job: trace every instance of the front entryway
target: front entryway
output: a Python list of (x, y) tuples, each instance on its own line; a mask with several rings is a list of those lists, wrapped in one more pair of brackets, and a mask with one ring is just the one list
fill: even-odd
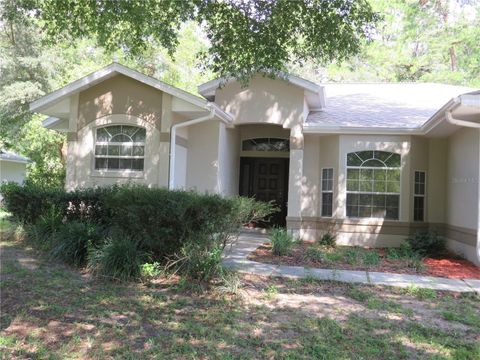
[(240, 184), (239, 195), (244, 196), (253, 197), (258, 200), (267, 202), (273, 200), (280, 209), (280, 212), (274, 214), (266, 226), (276, 225), (285, 226), (287, 213), (289, 160), (288, 158), (271, 158), (249, 157), (242, 157), (240, 163)]

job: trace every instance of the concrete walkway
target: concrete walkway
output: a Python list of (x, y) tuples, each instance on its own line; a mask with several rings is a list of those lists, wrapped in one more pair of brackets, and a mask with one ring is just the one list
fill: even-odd
[(266, 276), (283, 277), (296, 279), (311, 278), (322, 280), (369, 284), (394, 286), (399, 287), (414, 287), (461, 292), (473, 292), (480, 293), (480, 280), (474, 279), (449, 279), (436, 277), (386, 273), (363, 271), (357, 271), (330, 269), (324, 269), (306, 268), (299, 266), (293, 266), (266, 264), (248, 260), (247, 256), (262, 244), (269, 241), (266, 235), (254, 233), (242, 233), (237, 241), (225, 249), (223, 262), (224, 266), (234, 269), (240, 272)]

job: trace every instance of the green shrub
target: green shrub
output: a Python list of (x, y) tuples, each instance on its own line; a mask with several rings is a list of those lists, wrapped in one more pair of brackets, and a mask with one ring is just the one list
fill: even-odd
[(60, 259), (72, 265), (81, 266), (86, 264), (88, 253), (91, 248), (99, 245), (102, 241), (102, 233), (98, 227), (94, 224), (86, 222), (72, 221), (62, 226), (55, 235), (54, 244), (50, 254), (55, 258)]
[(326, 232), (328, 233), (323, 234), (320, 239), (319, 242), (320, 245), (328, 247), (335, 247), (336, 245), (336, 236), (330, 232)]
[(322, 262), (324, 259), (324, 254), (321, 250), (314, 246), (311, 246), (307, 248), (305, 252), (305, 257), (308, 259), (318, 262)]
[[(276, 211), (272, 203), (263, 203), (247, 198), (224, 198), (218, 195), (202, 195), (194, 192), (174, 191), (137, 185), (127, 185), (85, 189), (69, 192), (58, 189), (48, 189), (27, 185), (7, 184), (0, 189), (5, 198), (6, 209), (17, 219), (25, 224), (36, 224), (31, 228), (36, 237), (46, 237), (52, 231), (55, 221), (47, 219), (50, 210), (54, 208), (64, 223), (94, 223), (103, 228), (114, 228), (137, 244), (139, 249), (152, 255), (153, 260), (163, 262), (166, 258), (175, 259), (172, 271), (184, 271), (188, 275), (204, 279), (212, 277), (214, 273), (218, 273), (221, 252), (226, 244), (240, 229), (243, 224), (261, 219)], [(60, 258), (64, 252), (67, 261), (79, 264), (84, 262), (85, 242), (79, 234), (80, 225), (76, 224), (71, 230), (64, 229), (58, 234), (54, 254)], [(69, 231), (78, 231), (71, 239), (66, 239)], [(76, 249), (72, 254), (82, 254), (79, 260), (71, 260), (72, 256), (76, 259), (78, 255), (72, 255), (71, 249)]]
[(363, 264), (367, 266), (375, 266), (379, 264), (380, 260), (378, 253), (372, 250), (373, 251), (366, 251), (363, 255)]
[(134, 279), (138, 279), (142, 273), (142, 266), (148, 258), (148, 254), (140, 249), (136, 241), (130, 237), (118, 234), (107, 239), (100, 248), (96, 249), (90, 251), (88, 259), (88, 267), (93, 274), (107, 277), (116, 280), (124, 281)]
[(417, 232), (406, 240), (410, 247), (414, 252), (423, 256), (432, 255), (436, 254), (444, 250), (445, 246), (444, 240), (438, 236), (436, 232)]
[(281, 256), (287, 255), (291, 249), (294, 243), (294, 237), (284, 229), (279, 227), (273, 227), (270, 231), (270, 239), (272, 243), (272, 251), (274, 255)]
[(160, 276), (163, 272), (163, 268), (159, 262), (154, 262), (152, 263), (146, 263), (142, 264), (141, 269), (141, 277), (144, 279), (152, 279)]

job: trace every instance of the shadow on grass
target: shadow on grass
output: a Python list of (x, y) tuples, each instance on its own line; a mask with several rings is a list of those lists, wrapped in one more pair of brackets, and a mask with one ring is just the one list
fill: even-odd
[[(301, 284), (270, 281), (271, 298), (264, 297), (267, 284), (246, 282), (251, 298), (230, 297), (209, 292), (201, 293), (184, 293), (161, 287), (148, 287), (138, 284), (116, 284), (87, 279), (57, 263), (40, 260), (36, 269), (28, 269), (18, 260), (22, 257), (10, 256), (2, 260), (2, 271), (6, 277), (2, 284), (2, 311), (0, 349), (6, 357), (98, 358), (103, 356), (126, 358), (162, 357), (167, 358), (196, 358), (201, 357), (229, 359), (285, 358), (300, 359), (336, 359), (340, 358), (397, 359), (422, 358), (434, 356), (438, 359), (459, 358), (466, 359), (478, 357), (480, 351), (471, 334), (448, 332), (423, 326), (422, 322), (399, 316), (397, 310), (388, 316), (366, 314), (365, 301), (352, 299), (345, 301), (352, 288), (332, 283)], [(320, 309), (316, 312), (300, 303), (293, 305), (280, 305), (276, 298), (281, 295), (287, 297), (300, 294), (308, 294), (325, 297), (325, 308), (331, 300), (329, 313)], [(338, 315), (341, 305), (356, 302), (344, 318)]]

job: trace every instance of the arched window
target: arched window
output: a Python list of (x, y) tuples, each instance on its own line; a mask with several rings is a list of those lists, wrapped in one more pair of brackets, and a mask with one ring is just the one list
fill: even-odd
[(360, 151), (347, 154), (347, 196), (346, 213), (348, 217), (373, 218), (381, 218), (399, 220), (400, 185), (401, 165), (401, 155), (395, 153), (383, 151)]
[(242, 142), (242, 151), (268, 151), (285, 152), (289, 152), (289, 139), (273, 138), (256, 138), (252, 139), (247, 139)]
[(145, 148), (146, 130), (140, 127), (123, 125), (115, 125), (99, 128), (96, 131), (95, 156), (95, 169), (100, 170), (126, 170), (143, 171), (144, 167), (144, 158)]

